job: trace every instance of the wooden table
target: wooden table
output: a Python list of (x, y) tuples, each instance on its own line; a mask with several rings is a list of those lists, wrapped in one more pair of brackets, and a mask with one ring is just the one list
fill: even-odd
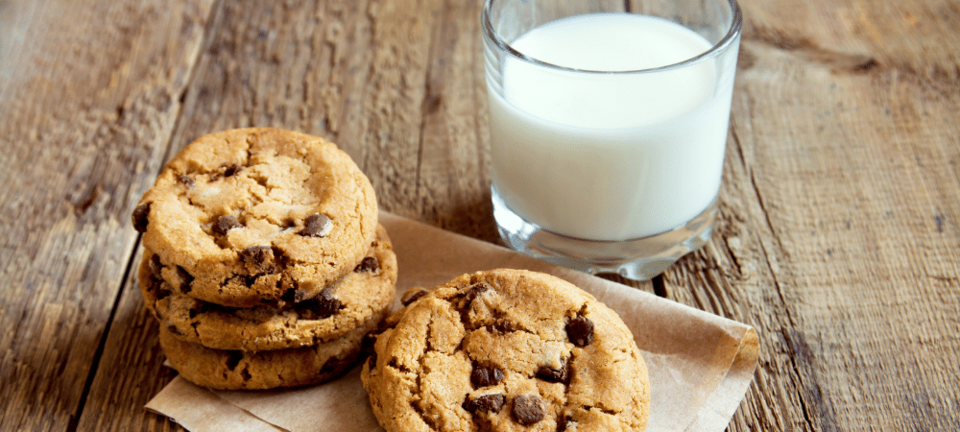
[[(173, 377), (158, 347), (156, 325), (146, 312), (132, 274), (140, 245), (128, 215), (168, 158), (199, 134), (240, 126), (280, 126), (328, 137), (352, 155), (374, 184), (382, 209), (480, 239), (497, 242), (490, 202), (489, 143), (477, 0), (237, 1), (197, 0), (0, 0), (0, 270), (0, 430), (112, 431), (180, 429), (177, 425), (141, 407)], [(757, 327), (761, 338), (761, 358), (753, 383), (729, 430), (957, 430), (960, 423), (960, 107), (960, 4), (955, 0), (741, 0), (745, 22), (720, 201), (721, 218), (711, 243), (651, 282), (631, 285)]]

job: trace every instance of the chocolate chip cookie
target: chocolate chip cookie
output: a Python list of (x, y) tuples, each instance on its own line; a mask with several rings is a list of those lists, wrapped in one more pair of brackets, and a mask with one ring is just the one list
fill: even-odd
[(310, 299), (354, 269), (360, 262), (374, 238), (377, 224), (377, 203), (371, 183), (346, 153), (321, 138), (279, 129), (251, 128), (225, 131), (199, 137), (167, 164), (152, 188), (145, 193), (132, 215), (133, 225), (141, 232), (144, 247), (159, 256), (162, 278), (181, 293), (205, 301), (233, 307), (248, 307), (267, 302)]
[(351, 368), (358, 356), (362, 339), (366, 333), (376, 328), (378, 319), (373, 319), (365, 326), (359, 327), (332, 341), (299, 348), (256, 352), (211, 349), (179, 339), (162, 325), (160, 331), (160, 343), (169, 362), (184, 378), (200, 386), (221, 390), (264, 389), (313, 385), (336, 378)]
[(165, 329), (182, 340), (217, 349), (255, 351), (293, 348), (330, 341), (382, 315), (393, 302), (397, 275), (397, 261), (385, 228), (379, 225), (376, 238), (366, 256), (353, 270), (312, 299), (284, 306), (264, 305), (248, 308), (234, 308), (201, 301), (178, 292), (159, 276), (159, 257), (146, 249), (138, 274), (141, 290), (146, 304)]
[(557, 431), (592, 430), (643, 431), (649, 415), (650, 387), (645, 364), (628, 328), (615, 312), (572, 284), (546, 274), (517, 270), (494, 270), (460, 277), (410, 300), (408, 305), (387, 319), (388, 328), (366, 344), (371, 356), (365, 361), (361, 377), (379, 423), (388, 431)]

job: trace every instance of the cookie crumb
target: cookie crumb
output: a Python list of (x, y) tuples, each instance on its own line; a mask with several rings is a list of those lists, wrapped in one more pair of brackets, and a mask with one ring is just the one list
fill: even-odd
[(427, 291), (421, 288), (416, 288), (406, 291), (401, 298), (401, 303), (403, 306), (407, 306), (426, 295)]

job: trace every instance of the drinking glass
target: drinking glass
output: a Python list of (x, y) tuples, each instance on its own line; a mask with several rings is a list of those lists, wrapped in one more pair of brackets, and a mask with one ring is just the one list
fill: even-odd
[(490, 115), (493, 209), (499, 232), (508, 247), (553, 263), (591, 273), (612, 272), (642, 281), (660, 274), (680, 257), (708, 242), (716, 215), (742, 20), (736, 0), (486, 0), (481, 17)]

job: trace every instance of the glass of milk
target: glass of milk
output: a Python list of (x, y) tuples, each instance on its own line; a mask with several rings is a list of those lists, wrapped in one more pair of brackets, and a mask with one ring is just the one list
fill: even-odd
[(735, 0), (486, 0), (482, 15), (486, 77), (489, 98), (494, 215), (502, 238), (510, 247), (541, 259), (590, 273), (613, 272), (638, 281), (659, 275), (678, 258), (708, 242), (716, 214), (741, 28), (741, 13)]

